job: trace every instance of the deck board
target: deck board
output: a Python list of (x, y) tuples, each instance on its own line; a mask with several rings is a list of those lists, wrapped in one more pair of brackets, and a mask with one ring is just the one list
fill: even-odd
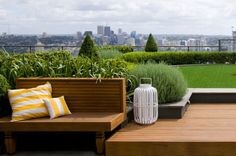
[(106, 150), (107, 156), (126, 155), (132, 156), (133, 155), (146, 155), (144, 156), (155, 155), (166, 156), (179, 155), (183, 156), (192, 155), (216, 156), (221, 155), (236, 155), (236, 104), (194, 104), (190, 106), (183, 119), (161, 119), (153, 125), (145, 126), (138, 125), (132, 122), (108, 139), (106, 143)]

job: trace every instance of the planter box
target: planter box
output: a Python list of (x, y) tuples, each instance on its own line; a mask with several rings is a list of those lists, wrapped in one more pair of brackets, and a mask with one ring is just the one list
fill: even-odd
[[(188, 90), (188, 91), (184, 97), (183, 97), (181, 101), (173, 103), (163, 104), (159, 104), (158, 111), (158, 118), (161, 119), (178, 119), (182, 118), (187, 109), (189, 105), (189, 100), (192, 94), (191, 90)], [(130, 110), (127, 113), (127, 118), (128, 116), (127, 122), (132, 121), (134, 119), (133, 114), (133, 110), (128, 109), (126, 110)]]
[(189, 104), (189, 99), (190, 99), (192, 95), (192, 91), (190, 90), (188, 90), (188, 91), (184, 97), (183, 97), (181, 101), (173, 103), (165, 104), (159, 104), (159, 111), (158, 109), (159, 117), (157, 118), (164, 119), (178, 119), (182, 118), (184, 114), (187, 110), (188, 107), (190, 103)]
[(159, 107), (159, 118), (164, 119), (179, 119), (183, 117), (185, 112), (186, 112), (188, 107), (190, 103), (188, 103), (190, 100), (191, 104), (198, 103), (215, 103), (213, 104), (220, 103), (236, 103), (236, 89), (231, 89), (225, 88), (227, 89), (219, 88), (190, 88), (189, 87), (188, 92), (183, 98), (181, 101), (175, 103), (165, 104), (160, 104)]

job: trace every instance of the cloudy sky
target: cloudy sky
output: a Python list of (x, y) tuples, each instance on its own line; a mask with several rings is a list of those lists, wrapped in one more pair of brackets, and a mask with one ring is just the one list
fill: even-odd
[(232, 26), (236, 26), (236, 0), (0, 0), (0, 32), (8, 32), (20, 34), (29, 34), (46, 32), (50, 34), (71, 34), (80, 31), (91, 30), (96, 31), (96, 25), (110, 25), (116, 33), (119, 27), (128, 32), (135, 30), (139, 33), (147, 33), (151, 32), (155, 34), (216, 34), (231, 35)]

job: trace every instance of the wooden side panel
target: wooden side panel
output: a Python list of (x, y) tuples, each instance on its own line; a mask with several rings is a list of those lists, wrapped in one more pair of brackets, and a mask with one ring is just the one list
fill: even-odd
[(182, 142), (154, 142), (148, 141), (150, 142), (107, 142), (106, 145), (106, 156), (235, 156), (236, 150), (236, 142)]
[(19, 78), (16, 82), (17, 88), (30, 88), (38, 86), (36, 85), (41, 85), (47, 82), (51, 82), (53, 89), (53, 97), (65, 96), (66, 101), (69, 107), (72, 112), (125, 112), (125, 89), (126, 91), (125, 84), (125, 79), (102, 79), (101, 83), (95, 79), (91, 79), (69, 78)]

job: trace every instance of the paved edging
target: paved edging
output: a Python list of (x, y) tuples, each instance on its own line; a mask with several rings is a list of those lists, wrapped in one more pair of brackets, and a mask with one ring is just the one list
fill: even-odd
[(192, 89), (189, 90), (191, 90), (193, 94), (190, 99), (191, 103), (226, 103), (236, 103), (236, 89), (234, 88), (196, 88)]

